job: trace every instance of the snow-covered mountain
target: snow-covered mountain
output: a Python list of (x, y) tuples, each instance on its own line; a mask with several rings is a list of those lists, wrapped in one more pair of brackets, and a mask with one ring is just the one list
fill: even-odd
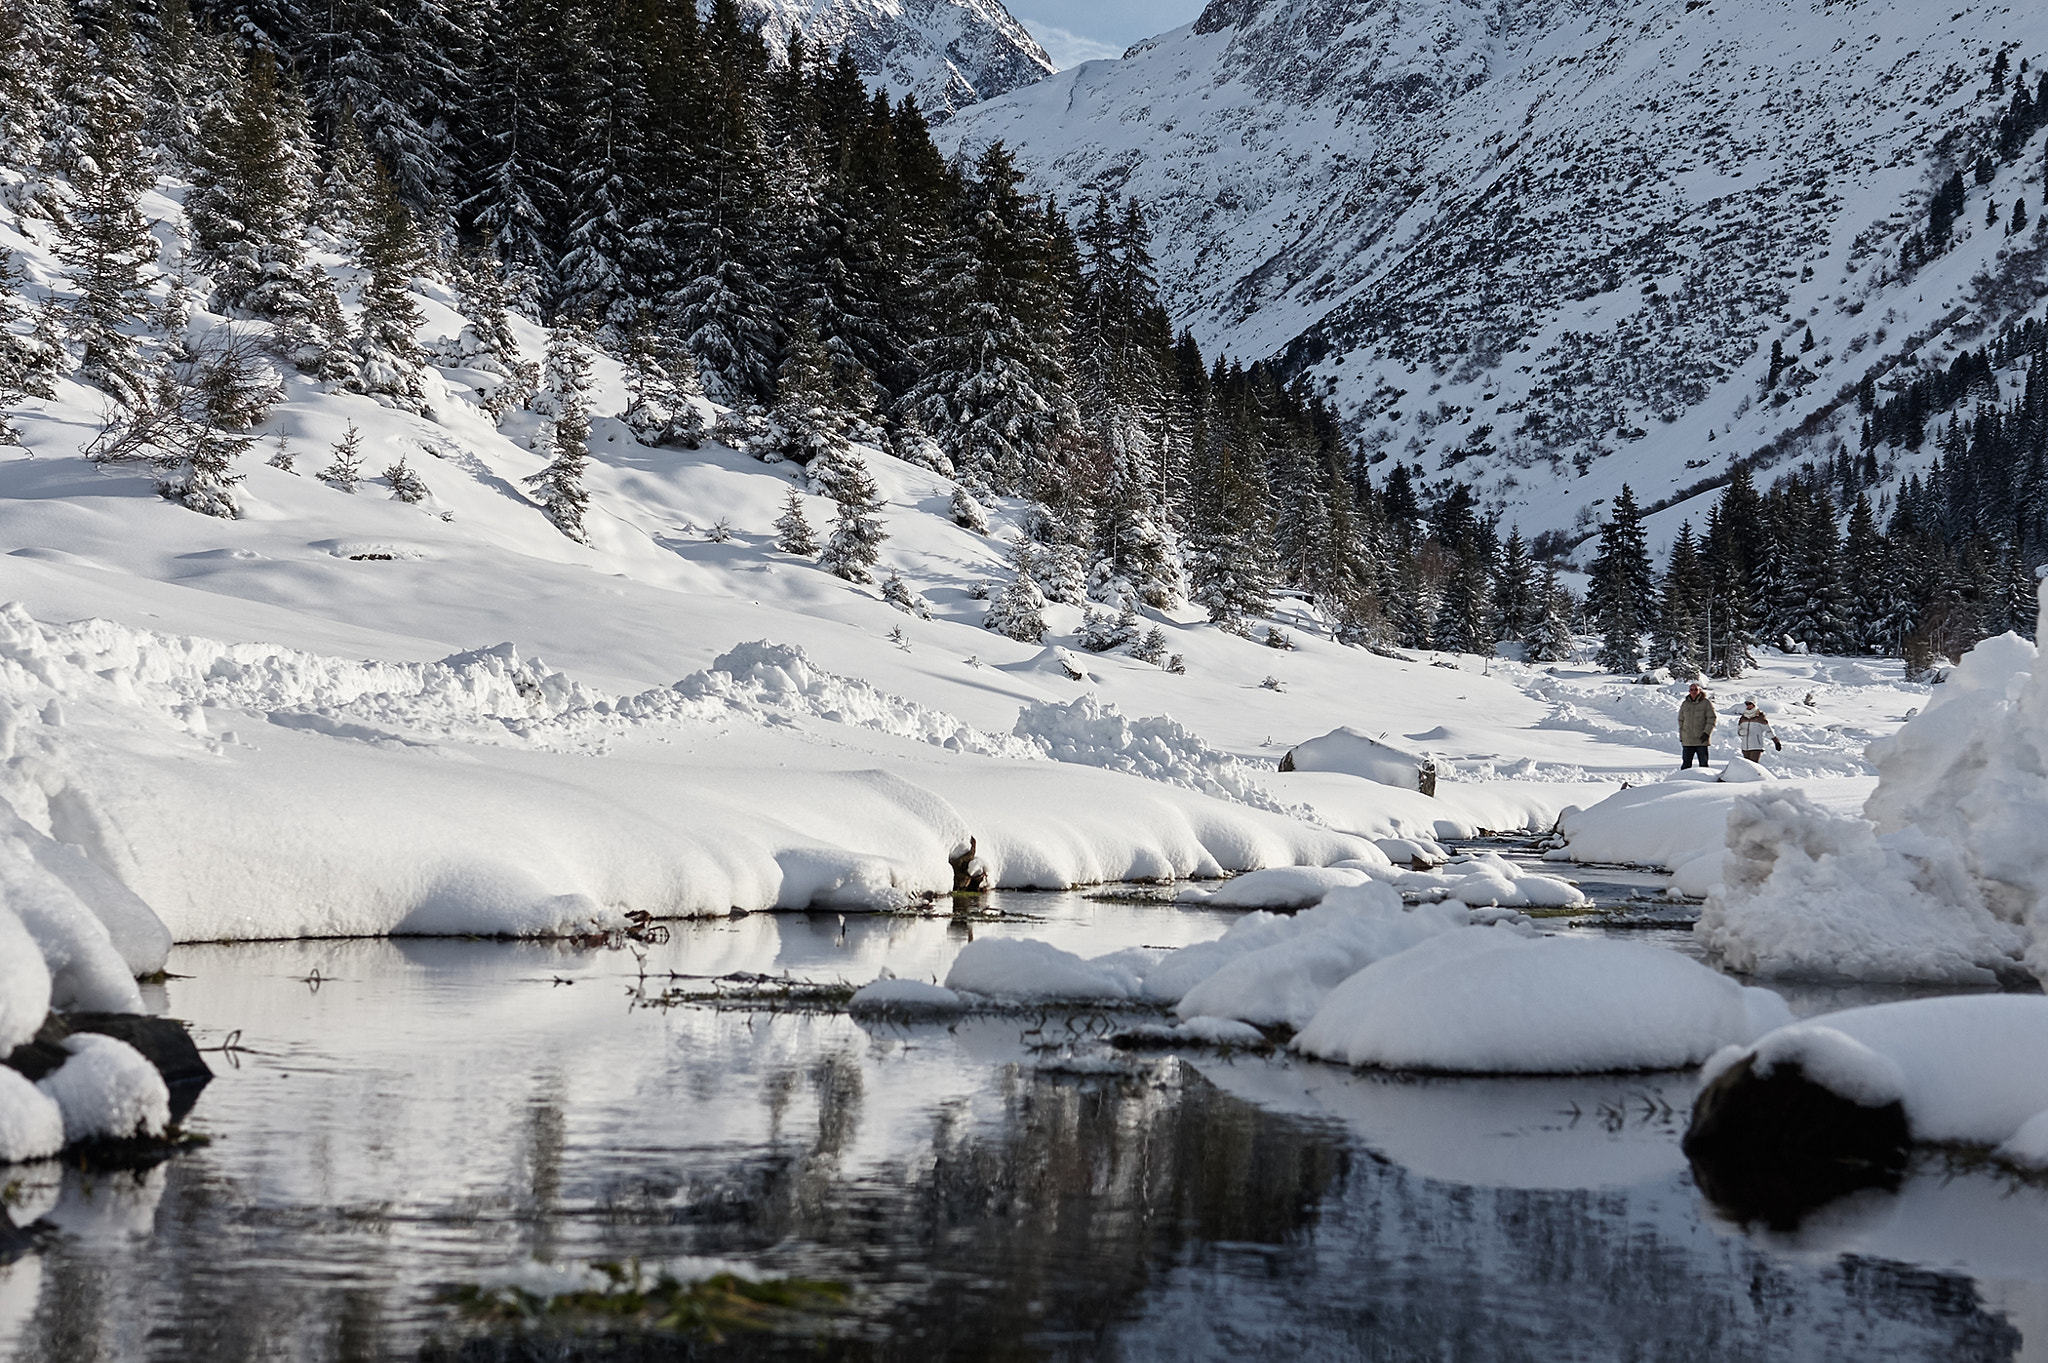
[[(1196, 23), (960, 114), (943, 132), (947, 145), (1010, 144), (1034, 182), (1070, 200), (1104, 192), (1141, 197), (1155, 214), (1162, 277), (1173, 309), (1204, 344), (1249, 360), (1275, 355), (1331, 393), (1375, 452), (1468, 480), (1525, 529), (1585, 527), (1623, 480), (1657, 502), (1802, 428), (1810, 440), (1855, 439), (1855, 409), (1838, 398), (1868, 372), (1896, 385), (1903, 356), (1941, 365), (2019, 316), (2042, 314), (2048, 242), (2040, 233), (2043, 136), (2037, 131), (2003, 160), (1993, 144), (2018, 79), (2034, 94), (2048, 42), (2048, 9), (1977, 4), (1937, 13), (1913, 0), (1633, 0), (1629, 3), (1402, 0), (1215, 0)], [(1900, 270), (1900, 248), (1925, 223), (1931, 191), (1959, 167), (1968, 185), (1952, 251), (1914, 272)], [(1764, 392), (1773, 340), (1799, 359), (1790, 382)], [(2009, 235), (2015, 195), (2028, 199), (2030, 227)], [(1984, 150), (1996, 161), (1990, 184), (1971, 173)], [(1993, 84), (2000, 51), (2013, 74)]]
[(996, 0), (743, 0), (742, 8), (780, 57), (793, 24), (810, 42), (850, 53), (870, 80), (888, 87), (895, 95), (914, 94), (928, 115), (939, 120), (966, 106), (1029, 85), (1054, 71), (1052, 62), (1039, 42)]

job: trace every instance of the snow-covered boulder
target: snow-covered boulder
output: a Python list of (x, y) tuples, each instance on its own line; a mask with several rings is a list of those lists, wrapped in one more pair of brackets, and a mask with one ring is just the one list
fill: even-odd
[(44, 1158), (57, 1154), (65, 1144), (65, 1125), (62, 1110), (52, 1097), (13, 1069), (0, 1065), (0, 1164)]
[(1540, 936), (1524, 928), (1500, 925), (1440, 934), (1367, 967), (1335, 989), (1293, 1043), (1302, 1053), (1346, 1064), (1433, 1072), (1554, 1074), (1683, 1068), (1790, 1021), (1790, 1010), (1777, 994), (1737, 982), (1668, 949), (1633, 942)]
[(1333, 989), (1365, 967), (1438, 934), (1465, 927), (1470, 917), (1461, 906), (1427, 905), (1408, 909), (1389, 887), (1375, 883), (1333, 891), (1320, 905), (1287, 919), (1258, 914), (1238, 924), (1218, 940), (1181, 949), (1163, 958), (1145, 975), (1146, 992), (1156, 998), (1179, 993), (1175, 1012), (1184, 1019), (1213, 1015), (1258, 1024), (1282, 1024), (1299, 1028), (1313, 1018)]
[(983, 938), (970, 943), (956, 957), (945, 982), (946, 990), (1010, 1000), (1081, 1001), (1120, 1001), (1140, 997), (1142, 990), (1140, 971), (1124, 954), (1090, 960), (1035, 939)]
[(96, 1139), (119, 1140), (162, 1136), (171, 1121), (168, 1088), (156, 1067), (136, 1049), (114, 1038), (82, 1032), (66, 1038), (61, 1044), (69, 1058), (35, 1085), (61, 1109), (66, 1145)]
[(1729, 1046), (1704, 1068), (1685, 1146), (1703, 1190), (1732, 1215), (1788, 1223), (1839, 1193), (1896, 1178), (1914, 1141), (1989, 1149), (1999, 1158), (2028, 1169), (2048, 1166), (2048, 1033), (2048, 1000), (2038, 996), (1980, 995), (1920, 999), (1848, 1010), (1779, 1027), (1746, 1046)]
[(1299, 909), (1319, 903), (1334, 890), (1373, 883), (1375, 877), (1361, 866), (1269, 868), (1242, 874), (1213, 889), (1196, 886), (1185, 887), (1174, 896), (1179, 903), (1198, 903), (1210, 908)]
[(1419, 790), (1420, 772), (1427, 759), (1421, 755), (1371, 737), (1346, 725), (1295, 746), (1283, 763), (1284, 770), (1341, 772), (1380, 784), (1408, 790)]

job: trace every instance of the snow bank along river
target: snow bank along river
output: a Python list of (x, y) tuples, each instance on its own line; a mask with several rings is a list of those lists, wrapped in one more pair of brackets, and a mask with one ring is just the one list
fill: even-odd
[(635, 1005), (738, 974), (866, 982), (887, 962), (903, 978), (944, 979), (969, 943), (1032, 937), (1091, 955), (1215, 939), (1242, 911), (1111, 903), (1058, 894), (992, 896), (1000, 921), (793, 912), (680, 923), (644, 956), (563, 944), (376, 940), (178, 946), (146, 1004), (189, 1019), (206, 1046), (241, 1032), (191, 1123), (214, 1142), (141, 1174), (84, 1177), (44, 1163), (9, 1170), (15, 1216), (57, 1226), (40, 1251), (0, 1268), (0, 1353), (24, 1357), (407, 1359), (461, 1342), (435, 1285), (630, 1256), (657, 1263), (695, 1256), (851, 1283), (856, 1358), (981, 1357), (992, 1340), (1015, 1341), (1019, 1357), (1437, 1356), (1450, 1338), (1484, 1358), (2000, 1359), (2038, 1357), (2048, 1338), (2048, 1189), (1926, 1156), (1897, 1190), (1839, 1204), (1792, 1233), (1750, 1232), (1719, 1222), (1692, 1186), (1678, 1143), (1695, 1080), (1687, 1073), (1556, 1078), (1392, 1078), (1277, 1052), (1111, 1049), (1096, 1039), (1127, 1014), (1053, 1006), (929, 1021), (858, 1019), (839, 1007), (792, 1006), (759, 980), (727, 979), (728, 1004)]

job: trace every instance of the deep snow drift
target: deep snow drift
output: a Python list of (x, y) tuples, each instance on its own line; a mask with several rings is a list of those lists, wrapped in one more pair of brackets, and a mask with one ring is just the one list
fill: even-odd
[(1978, 644), (1907, 726), (1870, 748), (1879, 778), (1860, 818), (1831, 814), (1792, 794), (1760, 793), (1739, 800), (1728, 817), (1728, 850), (1719, 887), (1708, 899), (1698, 929), (1701, 939), (1736, 969), (1763, 975), (1981, 984), (2020, 973), (2022, 965), (2048, 981), (2048, 863), (2041, 842), (2048, 825), (2048, 676), (2033, 645), (2010, 634)]

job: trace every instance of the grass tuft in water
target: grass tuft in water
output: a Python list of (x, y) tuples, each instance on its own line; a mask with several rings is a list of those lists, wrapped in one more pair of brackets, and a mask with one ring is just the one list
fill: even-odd
[(600, 1287), (549, 1295), (514, 1286), (485, 1287), (468, 1283), (445, 1290), (438, 1298), (475, 1324), (496, 1327), (551, 1326), (589, 1332), (681, 1335), (717, 1343), (731, 1333), (776, 1331), (817, 1324), (819, 1318), (844, 1308), (848, 1289), (836, 1282), (791, 1278), (752, 1280), (727, 1272), (685, 1283), (664, 1271), (649, 1280), (637, 1262), (594, 1264), (607, 1281)]

